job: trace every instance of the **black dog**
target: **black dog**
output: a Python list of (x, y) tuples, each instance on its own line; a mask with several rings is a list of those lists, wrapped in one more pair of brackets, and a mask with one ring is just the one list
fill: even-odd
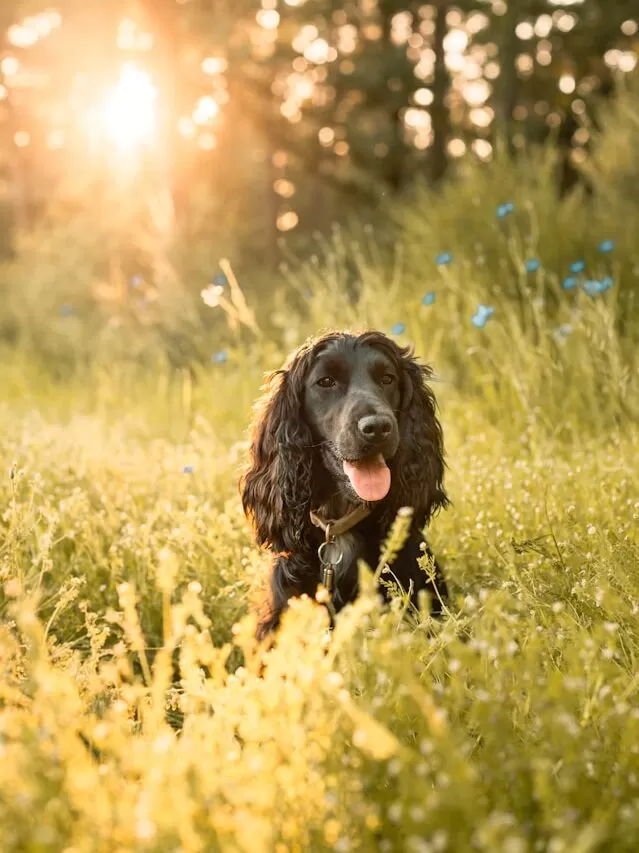
[(328, 585), (318, 554), (330, 522), (329, 537), (334, 539), (340, 559), (335, 562), (332, 597), (336, 610), (357, 596), (359, 558), (375, 569), (382, 544), (400, 508), (410, 506), (414, 511), (410, 535), (391, 569), (404, 589), (411, 589), (414, 602), (420, 590), (428, 589), (432, 594), (432, 611), (437, 614), (446, 595), (445, 581), (435, 563), (435, 588), (417, 562), (422, 553), (422, 530), (434, 512), (449, 503), (443, 486), (444, 462), (443, 439), (433, 393), (424, 383), (433, 373), (415, 360), (409, 348), (402, 348), (380, 332), (368, 332), (357, 336), (346, 333), (332, 333), (306, 343), (269, 379), (254, 430), (251, 449), (251, 464), (242, 481), (243, 507), (254, 523), (258, 542), (276, 553), (270, 581), (270, 600), (256, 632), (261, 639), (276, 628), (289, 599), (305, 593), (313, 597), (322, 579)]

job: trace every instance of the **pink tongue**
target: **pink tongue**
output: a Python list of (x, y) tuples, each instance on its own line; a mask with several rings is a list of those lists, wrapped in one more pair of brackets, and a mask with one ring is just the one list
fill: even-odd
[(377, 456), (355, 462), (343, 461), (343, 469), (348, 477), (353, 488), (361, 499), (367, 501), (378, 501), (383, 499), (388, 493), (391, 483), (391, 473), (382, 456), (378, 454)]

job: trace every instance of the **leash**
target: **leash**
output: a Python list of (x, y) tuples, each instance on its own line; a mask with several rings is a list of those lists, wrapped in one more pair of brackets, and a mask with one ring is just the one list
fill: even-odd
[(314, 510), (310, 512), (311, 522), (325, 533), (325, 541), (318, 547), (318, 556), (322, 569), (322, 584), (332, 597), (335, 577), (335, 571), (343, 559), (343, 551), (339, 544), (335, 541), (337, 537), (346, 533), (371, 514), (372, 509), (363, 504), (340, 519), (324, 521)]

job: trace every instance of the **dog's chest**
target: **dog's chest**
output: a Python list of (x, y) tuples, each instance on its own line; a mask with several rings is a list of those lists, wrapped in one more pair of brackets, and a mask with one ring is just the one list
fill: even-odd
[(346, 576), (350, 576), (353, 570), (357, 569), (357, 561), (362, 555), (364, 542), (362, 536), (352, 532), (348, 532), (338, 537), (334, 540), (341, 558), (338, 564), (335, 568), (335, 578), (338, 585)]
[(338, 565), (334, 568), (335, 586), (334, 606), (339, 610), (345, 604), (354, 600), (358, 594), (359, 582), (359, 561), (364, 561), (371, 570), (375, 570), (379, 556), (379, 537), (370, 536), (370, 531), (352, 531), (335, 538), (340, 547), (342, 558)]

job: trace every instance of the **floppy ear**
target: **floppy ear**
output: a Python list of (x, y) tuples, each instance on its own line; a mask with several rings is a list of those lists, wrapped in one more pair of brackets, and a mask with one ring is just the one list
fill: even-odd
[(419, 364), (407, 349), (401, 351), (400, 362), (402, 373), (402, 402), (399, 416), (400, 442), (399, 451), (393, 462), (394, 512), (402, 506), (410, 506), (427, 521), (436, 510), (446, 507), (449, 503), (443, 483), (445, 465), (442, 427), (436, 415), (436, 402), (434, 394), (426, 384), (426, 380), (433, 375), (430, 367)]
[(278, 371), (270, 377), (262, 403), (261, 413), (255, 423), (250, 452), (252, 461), (242, 480), (242, 501), (245, 512), (253, 522), (259, 544), (266, 545), (276, 552), (286, 552), (300, 549), (308, 525), (311, 504), (312, 434), (303, 419), (301, 398), (303, 383), (297, 375), (302, 369), (294, 365), (288, 370)]

